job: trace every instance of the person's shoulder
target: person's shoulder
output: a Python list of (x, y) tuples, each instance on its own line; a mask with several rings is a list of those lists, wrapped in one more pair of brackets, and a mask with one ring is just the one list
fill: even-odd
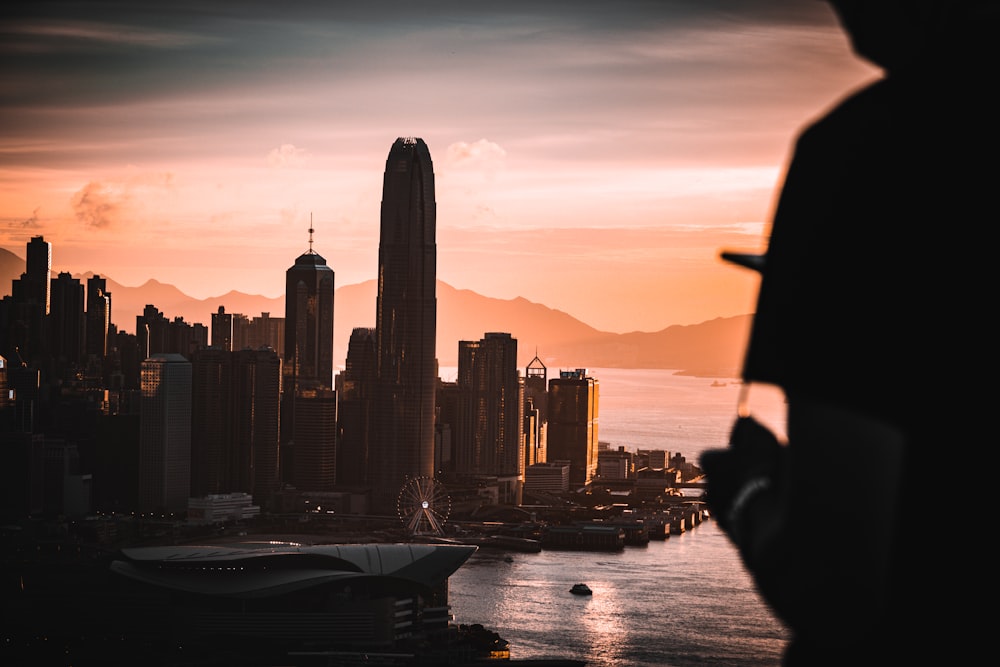
[(893, 98), (896, 93), (894, 83), (886, 78), (880, 78), (848, 93), (822, 114), (804, 127), (800, 132), (797, 142), (800, 146), (815, 143), (825, 143), (835, 136), (839, 142), (842, 138), (862, 135), (886, 125), (891, 120), (894, 103)]

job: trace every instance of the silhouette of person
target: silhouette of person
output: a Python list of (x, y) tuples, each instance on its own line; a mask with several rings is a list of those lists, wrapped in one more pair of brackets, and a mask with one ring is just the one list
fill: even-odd
[(765, 255), (722, 253), (725, 258), (761, 272), (760, 290), (743, 369), (744, 390), (758, 382), (780, 386), (787, 400), (787, 443), (780, 442), (742, 406), (727, 449), (706, 451), (700, 462), (707, 476), (709, 507), (737, 548), (760, 593), (791, 633), (784, 659), (786, 665), (902, 664), (939, 658), (955, 665), (979, 660), (989, 635), (976, 632), (978, 612), (966, 601), (991, 565), (963, 544), (980, 530), (974, 515), (940, 494), (939, 477), (960, 470), (964, 489), (988, 488), (978, 477), (986, 466), (975, 464), (991, 410), (966, 385), (991, 357), (991, 332), (976, 316), (987, 284), (989, 243), (977, 237), (982, 224), (995, 221), (998, 142), (997, 49), (993, 44), (1000, 22), (1000, 9), (993, 0), (829, 0), (857, 53), (883, 69), (881, 78), (851, 94), (799, 135), (778, 200)]

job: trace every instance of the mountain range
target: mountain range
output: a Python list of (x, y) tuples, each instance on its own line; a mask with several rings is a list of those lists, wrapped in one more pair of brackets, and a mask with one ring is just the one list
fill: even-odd
[[(596, 367), (675, 369), (685, 374), (707, 377), (738, 377), (752, 315), (717, 318), (693, 325), (674, 325), (655, 332), (612, 333), (600, 331), (563, 312), (520, 297), (507, 300), (488, 297), (438, 281), (437, 354), (441, 367), (457, 367), (458, 340), (479, 340), (488, 332), (509, 332), (518, 342), (518, 364), (522, 369), (537, 355), (553, 375), (557, 370)], [(273, 298), (233, 291), (203, 300), (188, 296), (174, 286), (152, 279), (137, 287), (127, 287), (102, 274), (112, 297), (112, 320), (120, 331), (135, 333), (135, 319), (149, 303), (166, 317), (210, 326), (211, 315), (224, 306), (225, 312), (255, 318), (266, 312), (275, 317), (284, 317), (284, 297)], [(375, 326), (376, 280), (337, 287), (335, 293), (334, 362), (342, 366), (352, 328)], [(0, 289), (0, 294), (10, 294), (11, 282), (25, 271), (25, 260), (0, 247)], [(91, 273), (73, 274), (85, 284)]]

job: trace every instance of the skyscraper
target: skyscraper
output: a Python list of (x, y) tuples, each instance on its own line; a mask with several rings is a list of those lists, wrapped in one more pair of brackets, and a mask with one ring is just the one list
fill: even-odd
[(455, 431), (455, 471), (469, 475), (487, 475), (497, 477), (501, 503), (519, 504), (525, 464), (523, 424), (523, 382), (518, 373), (517, 364), (517, 341), (508, 333), (486, 333), (481, 341), (459, 341), (458, 372), (459, 406)]
[(591, 482), (597, 468), (599, 381), (588, 374), (587, 369), (575, 369), (570, 371), (561, 371), (560, 376), (549, 381), (548, 414), (547, 458), (549, 462), (562, 460), (570, 461), (570, 485), (582, 486)]
[(234, 361), (233, 376), (234, 385), (235, 441), (241, 467), (241, 474), (249, 474), (250, 485), (243, 484), (254, 497), (254, 503), (267, 506), (271, 494), (280, 488), (279, 445), (279, 410), (281, 390), (281, 362), (278, 354), (273, 348), (261, 347), (256, 349), (245, 349), (233, 352)]
[[(288, 475), (294, 475), (295, 433), (297, 429), (296, 398), (305, 391), (314, 394), (318, 390), (333, 389), (334, 272), (327, 264), (326, 260), (312, 249), (314, 229), (309, 228), (309, 250), (295, 259), (295, 264), (286, 271), (284, 355), (282, 362), (283, 377), (280, 424), (281, 428), (281, 469)], [(294, 479), (286, 478), (283, 482), (294, 483)]]
[(270, 494), (278, 489), (280, 359), (273, 349), (226, 351), (213, 346), (197, 350), (191, 355), (192, 381), (191, 496), (239, 492), (252, 493), (256, 503), (267, 504)]
[(190, 489), (191, 473), (190, 465), (191, 431), (192, 367), (190, 362), (179, 353), (162, 353), (143, 360), (141, 371), (140, 439), (139, 456), (139, 502), (141, 511), (167, 510), (172, 511), (186, 511)]
[(51, 280), (49, 322), (49, 354), (54, 365), (53, 369), (61, 376), (66, 370), (79, 368), (83, 357), (85, 329), (84, 324), (84, 286), (68, 272), (60, 272), (57, 278)]
[(376, 328), (377, 391), (374, 409), (376, 432), (371, 457), (372, 509), (378, 513), (394, 510), (396, 497), (408, 477), (434, 475), (435, 395), (437, 377), (436, 356), (436, 210), (433, 166), (427, 145), (421, 138), (398, 138), (391, 147), (386, 163), (381, 211)]
[(232, 354), (215, 346), (196, 350), (191, 356), (192, 383), (191, 400), (191, 479), (190, 492), (193, 497), (249, 490), (236, 485), (235, 458), (232, 431), (234, 424), (233, 407)]
[(296, 417), (293, 436), (295, 450), (292, 461), (291, 481), (299, 491), (312, 492), (333, 491), (336, 483), (337, 409), (336, 392), (330, 389), (302, 390), (296, 395), (294, 408)]
[(368, 466), (372, 427), (372, 399), (376, 384), (375, 341), (375, 328), (358, 327), (353, 329), (349, 342), (344, 371), (337, 376), (338, 412), (337, 475), (338, 483), (344, 485), (363, 485), (368, 483)]
[(548, 417), (547, 369), (537, 354), (525, 368), (524, 397), (525, 427), (525, 465), (529, 466), (546, 461)]
[[(234, 315), (225, 313), (225, 306), (219, 306), (218, 311), (211, 316), (211, 345), (221, 350), (230, 351), (234, 350), (233, 341)], [(234, 349), (241, 349), (239, 346)]]
[(106, 280), (100, 276), (96, 274), (87, 279), (86, 308), (86, 353), (93, 356), (98, 360), (102, 361), (107, 353), (107, 342), (111, 319), (111, 293), (107, 291)]
[(334, 272), (327, 264), (326, 260), (312, 249), (312, 235), (314, 230), (309, 228), (309, 250), (295, 259), (295, 264), (286, 271), (285, 312), (285, 329), (283, 371), (287, 379), (286, 386), (294, 391), (303, 388), (332, 388), (333, 368), (334, 276)]
[(50, 307), (51, 286), (50, 282), (52, 254), (51, 243), (45, 242), (42, 236), (34, 236), (27, 245), (26, 271), (19, 278), (12, 281), (10, 298), (4, 308), (4, 352), (13, 363), (25, 363), (41, 365), (46, 353), (47, 338), (46, 325)]
[(44, 241), (43, 236), (34, 236), (27, 245), (26, 260), (26, 271), (22, 278), (27, 284), (28, 297), (43, 305), (43, 315), (49, 314), (51, 289), (50, 281), (52, 258), (52, 248), (51, 243)]

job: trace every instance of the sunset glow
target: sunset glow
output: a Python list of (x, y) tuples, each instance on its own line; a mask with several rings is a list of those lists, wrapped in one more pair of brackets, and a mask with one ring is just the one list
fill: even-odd
[(438, 278), (460, 289), (505, 299), (519, 296), (562, 310), (604, 331), (654, 330), (752, 311), (757, 282), (752, 274), (725, 266), (717, 257), (721, 247), (762, 249), (774, 196), (797, 129), (878, 72), (852, 55), (828, 5), (821, 2), (750, 3), (733, 0), (597, 3), (534, 2), (318, 3), (294, 1), (283, 3), (62, 3), (19, 3), (0, 24), (0, 244), (21, 257), (30, 237), (40, 235), (53, 244), (53, 271), (97, 272), (130, 287), (154, 277), (200, 299), (238, 290), (272, 297), (281, 296), (285, 271), (307, 246), (310, 223), (315, 228), (314, 247), (335, 271), (337, 286), (372, 280), (376, 275), (382, 176), (388, 149), (397, 136), (420, 136), (430, 147), (437, 183)]

